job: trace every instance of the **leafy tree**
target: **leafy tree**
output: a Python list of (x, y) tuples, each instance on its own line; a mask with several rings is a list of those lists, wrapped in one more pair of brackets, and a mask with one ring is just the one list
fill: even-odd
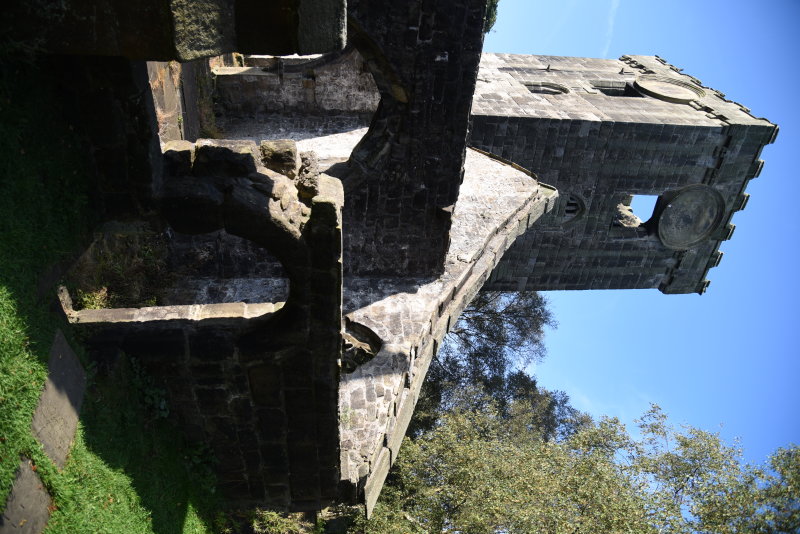
[(498, 0), (488, 0), (484, 22), (484, 34), (489, 32), (492, 28), (496, 22), (497, 12)]
[(563, 532), (648, 532), (646, 503), (622, 468), (613, 462), (613, 450), (599, 445), (624, 441), (620, 425), (611, 423), (590, 428), (596, 435), (589, 439), (586, 428), (569, 440), (569, 445), (540, 439), (540, 434), (523, 420), (502, 415), (490, 399), (482, 396), (483, 406), (476, 410), (475, 396), (482, 397), (473, 390), (460, 395), (453, 410), (443, 415), (435, 429), (405, 443), (397, 464), (396, 479), (376, 509), (374, 518), (367, 525), (366, 532), (458, 532), (481, 533), (509, 532), (538, 533)]
[(524, 370), (529, 364), (540, 360), (545, 356), (544, 335), (546, 326), (555, 327), (556, 323), (547, 307), (547, 300), (536, 292), (516, 293), (480, 292), (464, 311), (456, 325), (452, 328), (439, 352), (434, 358), (425, 381), (410, 429), (410, 435), (417, 435), (434, 427), (439, 416), (453, 406), (453, 393), (464, 389), (477, 387), (493, 400), (502, 415), (506, 416), (513, 401), (518, 412), (524, 406), (527, 411), (530, 425), (537, 428), (544, 440), (567, 436), (590, 418), (571, 407), (567, 394), (557, 391), (549, 391), (538, 386), (536, 379)]
[(796, 446), (776, 451), (771, 457), (767, 467), (750, 466), (743, 462), (741, 451), (738, 447), (726, 445), (717, 434), (687, 426), (677, 429), (667, 423), (667, 416), (654, 404), (638, 422), (643, 438), (628, 451), (629, 471), (648, 489), (651, 522), (662, 532), (690, 533), (695, 532), (735, 533), (740, 532), (800, 532), (800, 448)]
[(677, 429), (667, 424), (666, 417), (656, 405), (638, 422), (642, 438), (634, 441), (617, 419), (609, 418), (582, 427), (563, 441), (544, 441), (534, 428), (516, 417), (515, 401), (511, 403), (511, 416), (501, 414), (492, 400), (474, 390), (457, 395), (452, 409), (441, 417), (434, 429), (404, 443), (391, 484), (386, 489), (372, 519), (359, 529), (369, 533), (415, 532), (514, 533), (590, 533), (605, 532), (650, 533), (662, 532), (677, 533), (800, 532), (800, 504), (797, 485), (800, 480), (800, 448), (794, 446), (775, 452), (768, 469), (743, 464), (739, 449), (723, 444), (718, 435), (687, 427)]
[(412, 429), (390, 474), (372, 520), (358, 523), (350, 532), (383, 533), (440, 532), (481, 533), (585, 533), (606, 532), (687, 534), (697, 532), (732, 533), (800, 532), (800, 448), (794, 446), (776, 451), (765, 468), (744, 464), (739, 448), (725, 444), (717, 434), (690, 427), (674, 428), (657, 405), (650, 408), (638, 422), (640, 439), (634, 441), (617, 419), (604, 418), (596, 422), (570, 405), (567, 395), (542, 389), (524, 368), (544, 357), (543, 328), (554, 323), (540, 294), (480, 293), (462, 316), (431, 365), (412, 424)]

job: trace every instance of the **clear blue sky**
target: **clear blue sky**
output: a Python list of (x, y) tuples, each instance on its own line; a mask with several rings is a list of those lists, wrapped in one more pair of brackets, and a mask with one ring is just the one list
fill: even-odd
[(557, 2), (535, 2), (531, 0), (500, 0), (497, 24), (486, 40), (484, 51), (495, 52), (617, 58), (624, 54), (658, 55), (781, 127), (777, 142), (764, 150), (765, 170), (747, 187), (751, 197), (747, 208), (733, 217), (736, 230), (732, 240), (722, 243), (723, 262), (709, 273), (711, 284), (705, 295), (663, 295), (657, 290), (547, 292), (560, 327), (547, 334), (548, 358), (534, 370), (543, 386), (568, 392), (576, 407), (596, 415), (615, 415), (628, 425), (653, 402), (661, 405), (674, 422), (720, 431), (729, 442), (739, 436), (748, 462), (762, 462), (775, 448), (800, 441), (800, 283), (798, 244), (800, 240), (800, 166), (798, 54), (800, 50), (800, 1), (726, 1), (564, 0)]

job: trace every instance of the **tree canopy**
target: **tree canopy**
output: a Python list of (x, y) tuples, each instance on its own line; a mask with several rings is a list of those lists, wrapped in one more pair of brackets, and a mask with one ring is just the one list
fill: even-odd
[(654, 405), (638, 423), (639, 439), (633, 439), (619, 421), (611, 417), (581, 427), (576, 433), (561, 441), (544, 441), (512, 401), (511, 416), (501, 414), (492, 400), (484, 397), (480, 408), (474, 400), (482, 395), (472, 390), (459, 395), (453, 409), (443, 415), (434, 429), (404, 443), (394, 474), (370, 521), (361, 528), (370, 533), (416, 532), (511, 533), (687, 533), (800, 532), (800, 449), (795, 446), (777, 451), (771, 458), (769, 466), (755, 467), (743, 463), (740, 449), (725, 445), (718, 435), (690, 427), (671, 427), (659, 407)]
[(434, 356), (423, 386), (409, 433), (414, 436), (425, 430), (432, 429), (440, 415), (452, 407), (453, 393), (468, 388), (477, 388), (493, 400), (501, 413), (505, 414), (513, 401), (517, 401), (516, 410), (524, 403), (527, 407), (530, 422), (546, 440), (570, 434), (588, 417), (570, 406), (568, 396), (562, 392), (543, 390), (526, 370), (529, 364), (539, 361), (545, 356), (544, 334), (547, 327), (555, 327), (556, 323), (547, 307), (547, 300), (536, 292), (516, 293), (480, 292), (465, 310), (446, 338), (438, 354)]
[(639, 419), (636, 440), (616, 418), (595, 420), (572, 407), (566, 394), (541, 388), (526, 367), (545, 356), (544, 331), (556, 324), (540, 294), (481, 292), (467, 309), (432, 362), (412, 424), (372, 519), (351, 532), (580, 533), (800, 532), (800, 448), (793, 446), (776, 451), (766, 466), (746, 465), (738, 448), (724, 443), (719, 435), (691, 427), (673, 427), (659, 407), (654, 405)]

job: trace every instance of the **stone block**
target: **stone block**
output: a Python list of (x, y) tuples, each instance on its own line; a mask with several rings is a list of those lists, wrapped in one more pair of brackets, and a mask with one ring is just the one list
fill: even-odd
[(267, 501), (270, 505), (278, 508), (279, 509), (287, 509), (291, 500), (290, 492), (288, 486), (289, 485), (279, 484), (269, 484), (265, 486)]
[(293, 179), (297, 177), (300, 169), (300, 159), (295, 141), (291, 140), (271, 140), (269, 141), (262, 141), (259, 146), (262, 163), (268, 168)]
[(244, 141), (197, 141), (196, 146), (194, 163), (192, 169), (192, 175), (200, 177), (245, 177), (257, 171), (255, 156), (255, 143)]
[(191, 174), (191, 170), (194, 153), (194, 143), (182, 140), (174, 140), (166, 143), (164, 149), (163, 155), (164, 161), (164, 174), (168, 177), (187, 176)]
[(315, 414), (312, 412), (293, 415), (288, 421), (288, 434), (287, 438), (290, 443), (299, 442), (312, 442), (317, 440), (317, 430)]
[(276, 366), (266, 364), (251, 368), (248, 372), (248, 377), (253, 401), (255, 406), (272, 407), (282, 407), (281, 382), (281, 378), (279, 370)]
[(370, 517), (376, 503), (382, 487), (391, 465), (389, 449), (383, 448), (380, 453), (377, 461), (373, 467), (364, 487), (364, 496), (367, 516)]
[(33, 469), (30, 460), (23, 458), (20, 462), (10, 494), (5, 504), (5, 508), (0, 519), (0, 534), (40, 534), (44, 529), (49, 518), (49, 508), (51, 500), (39, 477)]
[(260, 435), (274, 439), (281, 436), (285, 436), (287, 427), (287, 420), (286, 415), (282, 409), (258, 409), (257, 414), (258, 429)]
[(64, 467), (76, 429), (86, 383), (85, 375), (79, 361), (64, 337), (62, 332), (58, 329), (51, 347), (47, 379), (33, 418), (32, 427), (33, 434), (42, 444), (45, 452), (60, 469)]
[[(310, 501), (317, 507), (320, 494), (320, 485), (318, 472), (314, 468), (313, 472), (298, 473), (292, 472), (289, 477), (290, 483), (292, 502), (292, 508), (297, 509), (299, 501)], [(314, 507), (306, 509), (319, 509)]]
[(289, 461), (285, 444), (273, 442), (266, 442), (261, 445), (260, 451), (264, 470), (268, 480), (272, 480), (276, 476), (287, 476), (289, 468)]
[(190, 358), (207, 361), (223, 361), (232, 356), (234, 349), (234, 341), (231, 333), (223, 330), (213, 329), (201, 329), (189, 334), (189, 346)]
[(183, 330), (175, 328), (158, 332), (157, 334), (145, 336), (139, 335), (130, 335), (125, 337), (121, 349), (129, 356), (137, 359), (144, 363), (150, 362), (159, 363), (166, 361), (182, 360), (185, 356), (185, 347)]
[(246, 480), (242, 479), (243, 480), (238, 480), (224, 481), (219, 483), (218, 486), (223, 494), (229, 499), (234, 500), (245, 501), (250, 498), (250, 489)]
[(120, 0), (101, 0), (93, 3), (58, 6), (36, 10), (13, 6), (7, 16), (22, 23), (15, 25), (13, 39), (25, 41), (37, 37), (43, 50), (52, 53), (112, 56), (161, 61), (173, 60), (186, 61), (234, 52), (281, 55), (323, 53), (343, 49), (346, 41), (346, 3), (342, 0), (315, 0), (260, 2), (253, 0), (213, 0), (199, 4), (187, 1), (145, 0), (134, 5)]
[(195, 391), (197, 402), (201, 412), (206, 415), (226, 415), (229, 411), (229, 394), (227, 390), (223, 389), (217, 389), (197, 388)]
[(254, 411), (250, 397), (235, 397), (230, 402), (230, 406), (231, 412), (240, 424), (244, 424), (252, 420), (254, 416)]

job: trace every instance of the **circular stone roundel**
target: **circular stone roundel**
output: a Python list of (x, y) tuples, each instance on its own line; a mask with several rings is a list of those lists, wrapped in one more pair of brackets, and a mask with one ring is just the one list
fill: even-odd
[(663, 244), (667, 247), (676, 250), (685, 250), (708, 238), (717, 228), (722, 220), (725, 209), (724, 199), (716, 190), (706, 185), (696, 184), (677, 191), (658, 216), (658, 235)]
[(691, 101), (705, 96), (705, 91), (682, 80), (665, 76), (653, 75), (644, 75), (637, 78), (634, 84), (641, 92), (658, 99), (675, 103), (687, 103)]

